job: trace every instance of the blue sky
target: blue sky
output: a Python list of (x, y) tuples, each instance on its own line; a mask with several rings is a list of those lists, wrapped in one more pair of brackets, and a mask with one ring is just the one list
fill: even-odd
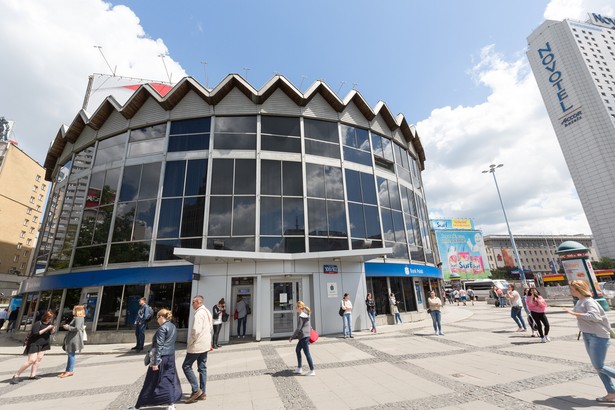
[(504, 234), (506, 228), (492, 178), (481, 173), (491, 163), (503, 163), (497, 174), (510, 225), (515, 234), (562, 234), (591, 233), (525, 55), (526, 38), (545, 18), (585, 20), (589, 11), (615, 17), (613, 0), (521, 0), (513, 2), (479, 0), (407, 1), (270, 1), (138, 0), (106, 2), (102, 0), (0, 0), (0, 74), (3, 81), (0, 115), (16, 122), (13, 137), (28, 155), (43, 164), (49, 146), (63, 124), (70, 124), (81, 108), (89, 74), (110, 72), (96, 45), (100, 47), (118, 76), (163, 80), (168, 78), (160, 54), (174, 82), (189, 74), (205, 85), (205, 72), (201, 62), (206, 61), (207, 85), (214, 88), (228, 73), (239, 73), (258, 89), (278, 71), (304, 92), (315, 80), (324, 80), (342, 100), (354, 85), (372, 107), (381, 99), (394, 114), (401, 113), (417, 128), (427, 157), (423, 177), (430, 217), (470, 217), (485, 234)]

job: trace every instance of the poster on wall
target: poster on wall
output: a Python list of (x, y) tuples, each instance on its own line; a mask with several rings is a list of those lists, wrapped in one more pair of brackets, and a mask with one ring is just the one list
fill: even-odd
[(471, 230), (466, 231), (460, 230), (436, 230), (435, 233), (442, 264), (442, 272), (445, 280), (450, 280), (451, 274), (465, 280), (488, 278), (490, 274), (487, 257), (482, 235), (481, 231)]

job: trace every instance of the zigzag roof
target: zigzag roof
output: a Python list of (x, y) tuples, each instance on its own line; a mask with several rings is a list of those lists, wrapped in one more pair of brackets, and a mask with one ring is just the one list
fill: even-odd
[(373, 109), (369, 105), (357, 90), (351, 90), (342, 101), (325, 82), (319, 80), (314, 82), (304, 94), (282, 75), (275, 75), (258, 91), (238, 74), (230, 74), (211, 90), (204, 87), (192, 77), (186, 77), (181, 80), (163, 97), (149, 84), (144, 84), (139, 87), (123, 106), (112, 96), (107, 97), (92, 115), (81, 109), (68, 127), (62, 126), (51, 144), (44, 163), (46, 174), (45, 178), (50, 181), (55, 166), (67, 143), (75, 143), (86, 125), (98, 131), (115, 110), (127, 119), (131, 119), (150, 97), (164, 109), (170, 111), (191, 91), (195, 93), (209, 105), (216, 105), (226, 97), (232, 90), (237, 89), (255, 104), (262, 105), (278, 88), (299, 106), (304, 107), (319, 93), (336, 112), (341, 113), (352, 102), (369, 122), (380, 114), (391, 131), (399, 129), (408, 143), (412, 144), (419, 157), (420, 168), (424, 170), (425, 153), (415, 128), (407, 122), (403, 114), (399, 114), (395, 117), (384, 102), (379, 101)]

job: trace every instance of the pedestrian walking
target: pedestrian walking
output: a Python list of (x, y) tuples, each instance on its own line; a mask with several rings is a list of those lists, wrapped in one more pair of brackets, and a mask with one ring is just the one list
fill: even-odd
[(472, 306), (474, 306), (475, 296), (474, 290), (472, 288), (468, 288), (466, 292), (467, 292), (467, 297), (469, 301), (471, 301)]
[(8, 322), (6, 332), (13, 332), (14, 330), (17, 319), (19, 312), (19, 307), (15, 308), (17, 309), (12, 310), (9, 314), (8, 318)]
[(160, 309), (157, 314), (157, 322), (159, 326), (153, 338), (152, 344), (152, 348), (148, 353), (146, 362), (149, 360), (145, 381), (138, 397), (136, 405), (128, 410), (139, 409), (144, 406), (154, 406), (167, 405), (166, 410), (175, 410), (175, 403), (181, 399), (182, 395), (182, 390), (175, 363), (175, 344), (177, 336), (177, 330), (175, 325), (171, 322), (172, 316), (172, 312), (166, 309)]
[(153, 315), (153, 311), (151, 307), (147, 305), (146, 298), (142, 297), (139, 301), (139, 305), (140, 305), (135, 322), (134, 323), (135, 327), (136, 345), (130, 350), (136, 350), (134, 351), (139, 352), (143, 350), (145, 341), (145, 331), (147, 327), (148, 322), (152, 319)]
[[(203, 305), (204, 299), (202, 295), (196, 295), (192, 301), (192, 306), (195, 312), (192, 328), (190, 330), (186, 356), (182, 365), (183, 371), (191, 386), (191, 394), (185, 402), (188, 403), (193, 403), (199, 400), (206, 400), (206, 392), (207, 370), (206, 365), (208, 353), (211, 349), (213, 324), (211, 312)], [(197, 367), (199, 374), (199, 378), (198, 382), (192, 367), (195, 361), (197, 362)]]
[(370, 319), (371, 323), (371, 327), (370, 332), (376, 333), (376, 305), (371, 293), (367, 293), (365, 302), (366, 304), (368, 316)]
[(434, 331), (436, 336), (441, 335), (439, 336), (444, 336), (442, 331), (441, 318), (441, 314), (442, 302), (440, 298), (436, 296), (435, 292), (431, 290), (428, 300), (428, 309), (432, 319)]
[(507, 293), (506, 298), (510, 301), (511, 307), (511, 316), (517, 325), (518, 327), (517, 332), (524, 332), (527, 330), (525, 322), (522, 315), (523, 309), (521, 298), (520, 294), (515, 289), (513, 284), (509, 284)]
[(236, 306), (237, 324), (237, 338), (245, 338), (246, 329), (247, 321), (247, 317), (249, 313), (249, 306), (243, 297), (239, 296), (237, 300)]
[(394, 316), (395, 320), (395, 324), (401, 324), (403, 323), (401, 317), (398, 307), (398, 301), (397, 301), (394, 293), (389, 294), (389, 303), (391, 312)]
[(311, 310), (301, 301), (297, 301), (296, 306), (296, 311), (298, 315), (297, 327), (292, 336), (290, 337), (289, 342), (292, 342), (293, 339), (298, 339), (295, 351), (296, 351), (297, 361), (297, 368), (292, 372), (295, 374), (302, 374), (302, 358), (301, 351), (303, 351), (306, 357), (310, 370), (305, 376), (315, 376), (314, 364), (309, 349), (309, 338), (311, 329), (310, 318)]
[(9, 384), (16, 384), (20, 382), (20, 375), (29, 367), (31, 367), (29, 379), (32, 380), (40, 379), (37, 372), (40, 363), (44, 356), (46, 351), (50, 350), (50, 339), (56, 328), (51, 323), (54, 317), (53, 312), (47, 311), (42, 316), (40, 321), (35, 322), (31, 329), (24, 353), (28, 357), (12, 378)]
[(76, 359), (76, 352), (82, 350), (84, 346), (83, 334), (85, 326), (84, 320), (85, 316), (85, 307), (81, 305), (74, 306), (72, 311), (73, 317), (70, 323), (62, 326), (67, 332), (63, 342), (63, 350), (67, 353), (68, 358), (65, 372), (60, 373), (57, 377), (62, 378), (70, 377), (74, 375), (74, 367)]
[(447, 298), (446, 293), (444, 289), (441, 289), (441, 293), (440, 295), (443, 305), (446, 304)]
[(445, 291), (446, 297), (448, 301), (449, 304), (453, 304), (454, 303), (453, 298), (453, 293), (451, 289), (446, 289)]
[(576, 317), (579, 329), (583, 336), (584, 344), (592, 365), (596, 370), (607, 392), (607, 395), (595, 399), (599, 402), (615, 403), (615, 386), (612, 379), (615, 378), (615, 369), (604, 365), (605, 360), (610, 343), (611, 331), (611, 325), (603, 309), (597, 301), (592, 298), (592, 293), (588, 282), (580, 280), (573, 280), (569, 285), (571, 296), (579, 298), (573, 309), (566, 308), (566, 312)]
[(494, 287), (494, 290), (499, 302), (499, 307), (504, 308), (505, 308), (507, 304), (506, 301), (506, 296), (502, 290), (503, 289), (497, 288), (499, 287)]
[(453, 292), (453, 298), (455, 303), (459, 306), (459, 297), (460, 299), (459, 291), (458, 289), (454, 289)]
[(4, 324), (8, 317), (8, 309), (6, 308), (4, 309), (0, 309), (0, 331), (4, 325)]
[(550, 341), (549, 335), (550, 325), (546, 315), (547, 303), (536, 288), (530, 288), (526, 300), (527, 306), (536, 325), (539, 334), (541, 338), (541, 342), (545, 343)]
[(459, 291), (459, 295), (460, 301), (464, 304), (462, 305), (467, 306), (466, 299), (467, 301), (467, 294), (466, 292), (462, 287)]
[(226, 318), (229, 318), (225, 311), (225, 301), (223, 297), (217, 304), (213, 306), (212, 310), (213, 324), (213, 329), (212, 346), (215, 350), (220, 347), (219, 340), (219, 336), (224, 320), (226, 314)]
[(352, 304), (349, 298), (349, 294), (345, 293), (341, 302), (341, 309), (343, 312), (342, 318), (343, 322), (343, 337), (346, 338), (348, 337), (353, 338), (352, 333)]

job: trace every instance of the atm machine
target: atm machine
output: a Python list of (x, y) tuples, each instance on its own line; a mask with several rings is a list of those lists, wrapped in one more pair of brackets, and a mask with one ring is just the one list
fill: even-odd
[[(254, 313), (253, 293), (254, 287), (253, 282), (253, 278), (234, 278), (232, 282), (231, 295), (231, 303), (227, 303), (227, 306), (231, 306), (228, 312), (230, 314), (230, 318), (233, 318), (238, 298), (241, 296), (245, 301)], [(253, 314), (249, 314), (247, 317), (246, 326), (246, 337), (250, 338), (253, 337)], [(234, 339), (237, 335), (237, 321), (231, 320), (230, 335)]]

